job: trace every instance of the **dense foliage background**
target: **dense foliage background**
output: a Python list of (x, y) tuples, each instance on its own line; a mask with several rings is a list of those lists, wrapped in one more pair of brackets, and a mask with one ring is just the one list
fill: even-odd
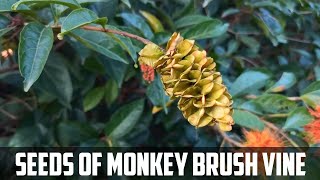
[[(320, 135), (320, 126), (311, 132), (304, 126), (315, 121), (315, 112), (312, 116), (307, 109), (315, 109), (320, 103), (320, 41), (319, 26), (320, 2), (307, 0), (118, 0), (12, 0), (0, 0), (0, 48), (1, 52), (0, 83), (0, 146), (103, 146), (242, 146), (251, 139), (245, 136), (245, 132), (268, 130), (287, 146), (309, 146), (317, 143), (316, 138), (309, 136)], [(108, 20), (106, 28), (122, 30), (146, 38), (163, 47), (173, 32), (180, 32), (186, 38), (197, 40), (197, 44), (216, 60), (218, 69), (222, 74), (224, 81), (233, 96), (234, 104), (234, 119), (236, 124), (231, 132), (225, 133), (211, 127), (196, 129), (185, 120), (176, 106), (177, 102), (171, 100), (165, 95), (158, 74), (151, 83), (144, 80), (137, 60), (138, 52), (145, 46), (141, 42), (118, 35), (85, 30), (78, 27), (79, 23), (100, 27), (106, 22), (106, 16)], [(35, 72), (28, 71), (34, 60), (32, 55), (37, 51), (42, 52), (37, 58)], [(18, 66), (18, 48), (20, 52), (20, 63)], [(41, 73), (40, 78), (36, 81), (36, 76)], [(50, 54), (47, 59), (45, 55), (51, 50)], [(272, 136), (267, 133), (262, 136)], [(61, 23), (65, 27), (60, 29)]]

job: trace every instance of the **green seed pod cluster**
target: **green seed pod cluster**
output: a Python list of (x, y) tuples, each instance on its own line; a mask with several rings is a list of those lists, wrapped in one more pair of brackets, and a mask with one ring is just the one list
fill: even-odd
[(220, 72), (216, 72), (216, 64), (212, 58), (207, 56), (206, 51), (200, 49), (195, 44), (194, 40), (183, 39), (178, 33), (174, 33), (168, 42), (165, 51), (156, 45), (154, 44), (149, 44), (139, 52), (139, 61), (153, 67), (160, 73), (162, 82), (167, 95), (174, 99), (175, 98), (179, 98), (178, 107), (182, 112), (183, 116), (188, 120), (190, 124), (196, 127), (211, 126), (218, 124), (221, 130), (230, 131), (234, 122), (232, 116), (232, 98), (223, 82)]

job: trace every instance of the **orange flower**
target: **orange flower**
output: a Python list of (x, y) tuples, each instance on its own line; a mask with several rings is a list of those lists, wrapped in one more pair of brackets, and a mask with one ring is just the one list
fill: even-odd
[(318, 106), (314, 109), (316, 110), (309, 109), (309, 113), (316, 118), (314, 120), (308, 124), (304, 126), (304, 129), (307, 134), (306, 139), (308, 141), (312, 143), (320, 143), (320, 106)]
[(320, 106), (318, 106), (314, 109), (316, 110), (309, 109), (309, 113), (316, 118), (320, 118)]
[(267, 129), (262, 130), (264, 131), (245, 131), (244, 133), (246, 140), (246, 141), (244, 144), (245, 147), (284, 147), (284, 142), (278, 137), (272, 133)]
[(309, 142), (316, 143), (320, 143), (320, 119), (317, 119), (304, 126), (304, 130), (305, 130), (307, 134), (306, 138)]
[(150, 83), (151, 82), (153, 81), (155, 77), (154, 70), (152, 67), (143, 63), (141, 63), (140, 66), (140, 68), (143, 74), (143, 79)]

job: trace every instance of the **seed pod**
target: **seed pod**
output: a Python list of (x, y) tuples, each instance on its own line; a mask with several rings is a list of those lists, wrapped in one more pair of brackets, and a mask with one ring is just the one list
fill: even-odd
[(162, 52), (160, 48), (155, 45), (148, 45), (141, 51), (139, 60), (154, 67), (160, 74), (164, 89), (170, 98), (179, 98), (178, 107), (182, 112), (183, 116), (195, 127), (202, 127), (208, 125), (213, 125), (218, 124), (221, 130), (230, 131), (234, 122), (232, 116), (232, 99), (225, 86), (222, 82), (222, 78), (220, 73), (215, 70), (216, 64), (212, 58), (207, 56), (206, 51), (199, 49), (195, 44), (194, 40), (183, 39), (178, 33), (174, 33), (168, 42), (165, 52)]

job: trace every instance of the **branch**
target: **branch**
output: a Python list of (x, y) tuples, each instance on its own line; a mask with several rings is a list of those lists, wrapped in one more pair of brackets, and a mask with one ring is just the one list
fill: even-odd
[(273, 124), (261, 118), (260, 118), (263, 123), (268, 127), (269, 127), (269, 128), (274, 130), (280, 134), (290, 142), (293, 146), (294, 147), (298, 149), (300, 152), (301, 150), (301, 149), (299, 145), (287, 135), (284, 131)]
[(226, 132), (221, 131), (219, 128), (213, 128), (216, 129), (217, 132), (223, 137), (224, 141), (228, 142), (228, 143), (237, 147), (243, 147), (245, 146), (241, 143), (229, 137), (226, 133)]
[[(86, 30), (95, 31), (104, 32), (109, 33), (116, 34), (127, 37), (137, 40), (145, 44), (149, 44), (154, 43), (149, 40), (133, 34), (123, 31), (111, 29), (106, 28), (102, 28), (93, 26), (82, 26), (81, 28)], [(54, 25), (56, 26), (52, 26), (52, 28), (61, 28), (61, 25)]]

